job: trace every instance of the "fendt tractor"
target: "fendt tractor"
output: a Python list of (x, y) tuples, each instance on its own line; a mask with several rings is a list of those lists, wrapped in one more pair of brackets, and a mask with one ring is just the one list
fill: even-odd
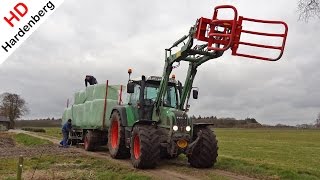
[[(89, 86), (85, 90), (75, 94), (75, 104), (66, 109), (63, 115), (63, 123), (71, 119), (75, 130), (70, 135), (70, 140), (74, 144), (83, 142), (85, 150), (93, 150), (99, 145), (107, 144), (112, 158), (131, 158), (132, 163), (135, 168), (154, 168), (160, 158), (175, 158), (181, 153), (185, 154), (191, 166), (198, 168), (208, 168), (213, 166), (217, 159), (218, 153), (217, 137), (209, 126), (213, 124), (193, 122), (187, 115), (189, 108), (188, 101), (191, 95), (194, 99), (198, 99), (198, 90), (192, 86), (199, 66), (210, 60), (221, 57), (227, 49), (231, 49), (232, 55), (268, 61), (276, 61), (280, 59), (284, 50), (288, 28), (285, 22), (279, 21), (269, 21), (246, 18), (238, 15), (236, 8), (230, 5), (223, 5), (215, 7), (212, 19), (202, 17), (196, 21), (195, 25), (191, 27), (189, 33), (181, 38), (165, 51), (165, 63), (162, 76), (142, 76), (138, 79), (130, 79), (131, 69), (129, 71), (129, 80), (126, 87), (129, 102), (123, 103), (124, 86), (116, 85), (100, 84)], [(259, 24), (277, 26), (282, 28), (283, 33), (273, 33), (257, 32), (243, 29), (242, 24), (246, 21)], [(267, 36), (280, 38), (279, 46), (260, 44), (242, 41), (241, 37), (244, 33), (256, 36)], [(276, 51), (276, 57), (270, 57), (238, 52), (239, 46), (252, 47)], [(188, 62), (189, 66), (184, 83), (176, 80), (174, 76), (170, 77), (172, 69), (182, 62)], [(222, 10), (233, 14), (233, 19), (218, 19), (218, 13)]]

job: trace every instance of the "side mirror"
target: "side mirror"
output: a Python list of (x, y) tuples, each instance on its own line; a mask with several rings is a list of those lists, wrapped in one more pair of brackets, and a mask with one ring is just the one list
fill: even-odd
[(134, 88), (135, 84), (131, 82), (130, 81), (127, 85), (127, 93), (131, 93), (129, 94), (134, 93)]
[(193, 99), (198, 99), (198, 90), (193, 90)]

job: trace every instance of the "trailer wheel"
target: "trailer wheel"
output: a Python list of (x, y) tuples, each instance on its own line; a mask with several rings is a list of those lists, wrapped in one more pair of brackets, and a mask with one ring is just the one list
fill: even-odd
[(84, 149), (87, 151), (93, 151), (94, 149), (94, 145), (95, 147), (94, 143), (94, 139), (93, 132), (89, 130), (85, 135), (84, 140)]
[(131, 159), (132, 163), (135, 168), (145, 169), (150, 168), (154, 168), (157, 164), (159, 160), (160, 156), (160, 145), (159, 136), (156, 132), (156, 131), (155, 127), (151, 126), (152, 125), (146, 126), (136, 125), (133, 129), (132, 133), (131, 142)]
[(192, 154), (188, 156), (188, 161), (192, 167), (199, 168), (209, 168), (213, 166), (216, 161), (218, 154), (218, 149), (216, 137), (212, 130), (211, 130), (207, 127), (202, 127), (198, 129), (195, 129), (195, 134), (197, 134), (197, 132), (202, 131), (202, 137), (203, 138), (199, 139), (198, 143), (194, 148)]
[(109, 129), (108, 134), (108, 147), (110, 154), (112, 158), (121, 159), (129, 158), (130, 157), (130, 153), (129, 148), (126, 147), (125, 142), (125, 128), (121, 126), (121, 119), (120, 115), (118, 111), (114, 111), (111, 116)]

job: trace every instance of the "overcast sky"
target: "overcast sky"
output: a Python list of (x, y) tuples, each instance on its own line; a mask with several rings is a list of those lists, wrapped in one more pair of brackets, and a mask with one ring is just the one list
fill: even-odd
[[(191, 115), (244, 118), (253, 117), (263, 124), (275, 124), (280, 123), (293, 125), (314, 122), (320, 110), (320, 61), (318, 60), (320, 53), (319, 38), (320, 20), (314, 20), (307, 23), (298, 21), (297, 2), (292, 0), (252, 1), (215, 1), (203, 0), (199, 1), (183, 0), (171, 1), (167, 0), (157, 1), (138, 0), (133, 1), (94, 1), (84, 1), (68, 0), (63, 3), (18, 50), (13, 53), (0, 67), (0, 93), (7, 92), (17, 93), (27, 100), (31, 113), (24, 118), (55, 117), (61, 117), (67, 98), (72, 98), (74, 92), (84, 88), (84, 75), (93, 74), (101, 84), (108, 78), (112, 84), (125, 84), (127, 80), (127, 70), (130, 66), (133, 70), (133, 76), (148, 75), (161, 75), (164, 63), (164, 49), (170, 47), (172, 43), (185, 34), (200, 16), (211, 18), (214, 6), (224, 4), (232, 4), (237, 7), (239, 15), (261, 19), (283, 20), (288, 23), (289, 31), (285, 53), (281, 60), (274, 62), (267, 62), (231, 56), (230, 50), (226, 52), (223, 57), (211, 61), (200, 67), (194, 85), (199, 87), (199, 99), (191, 101)], [(187, 66), (181, 65), (179, 69), (173, 71), (178, 79), (184, 81)], [(253, 38), (259, 42), (264, 40)]]

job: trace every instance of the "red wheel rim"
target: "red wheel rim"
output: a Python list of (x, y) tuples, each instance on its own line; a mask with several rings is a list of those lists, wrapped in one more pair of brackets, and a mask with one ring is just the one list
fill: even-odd
[(118, 125), (118, 121), (116, 120), (112, 122), (111, 129), (111, 144), (112, 148), (116, 148), (118, 144), (118, 135), (119, 137), (118, 132), (119, 128)]
[(84, 146), (86, 150), (88, 146), (88, 140), (87, 136), (85, 136), (84, 141)]
[(139, 159), (141, 153), (140, 150), (140, 140), (138, 135), (135, 135), (134, 140), (134, 146), (133, 144), (134, 150), (134, 155), (135, 159)]

